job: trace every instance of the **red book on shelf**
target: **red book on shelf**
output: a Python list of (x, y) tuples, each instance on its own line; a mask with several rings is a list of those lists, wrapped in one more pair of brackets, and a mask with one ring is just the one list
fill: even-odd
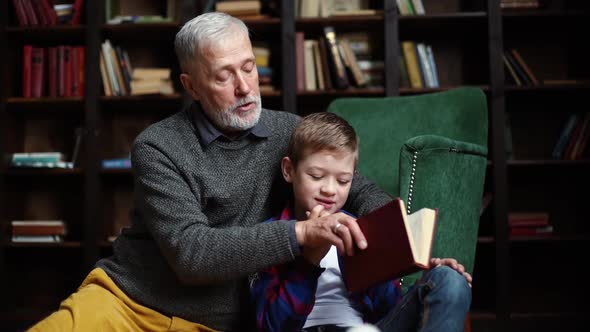
[(73, 65), (72, 46), (64, 46), (64, 89), (65, 93), (64, 96), (68, 97), (72, 96), (73, 86), (73, 79), (72, 81), (73, 73)]
[(33, 7), (32, 0), (20, 0), (22, 1), (26, 16), (30, 26), (35, 26), (39, 25), (39, 21), (37, 17), (36, 16), (35, 11)]
[(32, 47), (31, 68), (31, 97), (42, 97), (44, 93), (44, 63), (45, 61), (44, 48), (36, 47)]
[(545, 226), (535, 227), (514, 227), (510, 228), (510, 235), (513, 236), (548, 236), (546, 237), (552, 236), (553, 232), (553, 226), (549, 225)]
[(65, 60), (64, 62), (65, 56), (65, 46), (60, 44), (57, 48), (57, 69), (58, 67), (57, 74), (57, 95), (60, 97), (64, 97), (66, 93), (65, 90)]
[(85, 47), (83, 46), (79, 46), (77, 47), (78, 51), (78, 65), (77, 69), (79, 80), (79, 85), (78, 92), (77, 96), (84, 96), (85, 86), (85, 77), (84, 73), (85, 69)]
[(23, 97), (27, 98), (31, 98), (31, 80), (32, 58), (32, 52), (33, 48), (32, 45), (25, 45), (23, 48), (23, 70), (22, 85)]
[(510, 212), (509, 215), (509, 227), (543, 227), (549, 225), (549, 214), (545, 212)]
[(71, 78), (72, 84), (71, 95), (74, 96), (79, 96), (79, 87), (80, 83), (79, 68), (79, 62), (78, 47), (72, 45), (70, 54), (72, 71)]
[(45, 26), (49, 25), (49, 20), (46, 16), (44, 10), (40, 1), (38, 0), (34, 0), (36, 1), (30, 1), (38, 21), (40, 25)]
[(48, 95), (54, 98), (58, 96), (58, 62), (57, 47), (49, 47), (48, 50)]
[(53, 7), (53, 1), (51, 0), (38, 0), (41, 7), (43, 11), (43, 15), (45, 16), (48, 25), (57, 25), (58, 21), (57, 15)]
[(73, 6), (73, 16), (71, 22), (72, 25), (76, 25), (80, 24), (82, 14), (83, 6), (83, 0), (75, 0)]
[(15, 11), (19, 25), (20, 26), (25, 26), (29, 25), (28, 19), (27, 18), (22, 0), (12, 0), (13, 5), (15, 9)]

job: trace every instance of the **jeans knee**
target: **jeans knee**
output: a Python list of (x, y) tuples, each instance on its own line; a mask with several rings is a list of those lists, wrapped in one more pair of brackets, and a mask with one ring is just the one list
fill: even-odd
[(439, 266), (431, 270), (433, 280), (440, 293), (442, 299), (449, 305), (464, 306), (467, 310), (471, 303), (471, 289), (467, 281), (464, 276), (451, 268), (447, 266)]

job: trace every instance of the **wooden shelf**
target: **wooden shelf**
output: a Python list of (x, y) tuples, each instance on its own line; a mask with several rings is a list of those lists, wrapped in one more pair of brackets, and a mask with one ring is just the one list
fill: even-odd
[(10, 97), (6, 99), (6, 111), (23, 112), (36, 112), (40, 111), (45, 112), (78, 112), (83, 115), (84, 97), (68, 97), (52, 98), (48, 97), (36, 98)]
[(78, 25), (74, 26), (70, 25), (58, 25), (54, 26), (30, 26), (26, 27), (14, 26), (10, 26), (5, 29), (9, 41), (23, 43), (31, 43), (66, 42), (71, 44), (74, 43), (84, 43), (84, 38), (86, 29), (86, 25)]
[(340, 90), (336, 89), (326, 90), (306, 91), (302, 91), (297, 93), (298, 96), (352, 96), (365, 95), (384, 96), (384, 88), (350, 88), (348, 89), (344, 89)]
[(559, 236), (561, 235), (539, 236), (512, 236), (508, 238), (512, 244), (535, 243), (554, 243), (558, 242), (563, 243), (569, 243), (590, 241), (590, 234), (585, 235), (567, 235)]
[(134, 42), (139, 41), (153, 41), (174, 39), (175, 35), (179, 30), (181, 26), (176, 23), (168, 23), (152, 23), (130, 24), (102, 24), (100, 28), (103, 38), (125, 42), (129, 40)]
[(81, 248), (82, 246), (81, 242), (77, 241), (63, 241), (65, 242), (53, 243), (45, 243), (41, 242), (31, 243), (17, 243), (9, 242), (5, 244), (6, 247), (11, 248)]
[(101, 175), (126, 175), (131, 176), (132, 174), (132, 173), (131, 169), (106, 169), (104, 168), (100, 170)]
[(83, 169), (77, 168), (72, 169), (50, 168), (6, 168), (4, 169), (0, 169), (0, 175), (7, 176), (60, 176), (81, 175), (84, 173)]
[(543, 167), (568, 167), (566, 168), (575, 167), (586, 167), (590, 166), (590, 160), (587, 159), (583, 160), (556, 160), (548, 159), (546, 160), (507, 160), (507, 164), (510, 168), (514, 168)]

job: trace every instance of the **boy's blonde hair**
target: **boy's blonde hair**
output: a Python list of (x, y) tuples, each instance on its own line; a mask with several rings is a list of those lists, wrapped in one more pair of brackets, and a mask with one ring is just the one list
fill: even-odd
[(355, 166), (358, 158), (358, 138), (354, 129), (348, 122), (337, 115), (329, 112), (320, 112), (311, 114), (303, 117), (294, 130), (291, 136), (288, 148), (287, 155), (290, 159), (294, 167), (308, 154), (318, 152), (324, 150), (342, 152), (347, 152), (356, 154), (355, 159)]

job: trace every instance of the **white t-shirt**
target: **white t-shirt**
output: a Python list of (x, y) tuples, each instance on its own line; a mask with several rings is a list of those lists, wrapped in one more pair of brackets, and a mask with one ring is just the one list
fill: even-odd
[(327, 254), (320, 262), (320, 266), (326, 269), (319, 277), (316, 293), (316, 299), (315, 304), (305, 323), (304, 328), (320, 325), (325, 325), (329, 324), (350, 327), (363, 325), (362, 314), (352, 307), (351, 302), (348, 297), (339, 267), (338, 262), (337, 250), (335, 246), (332, 246)]

